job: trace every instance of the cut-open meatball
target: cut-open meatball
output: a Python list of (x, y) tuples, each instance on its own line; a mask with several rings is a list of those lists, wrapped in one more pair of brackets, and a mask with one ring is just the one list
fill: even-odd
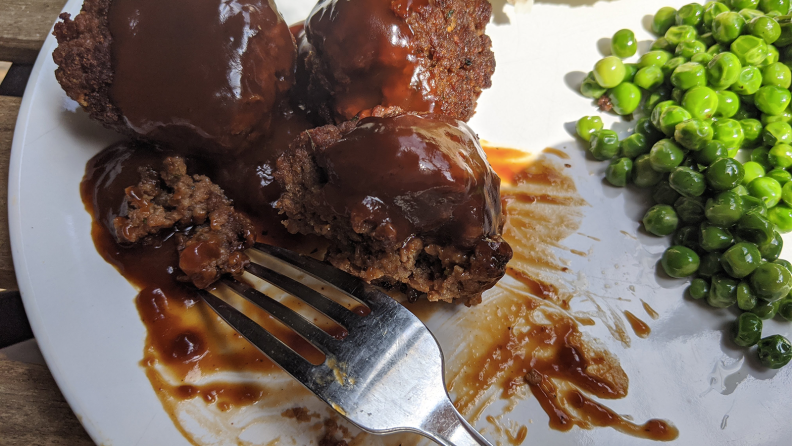
[(321, 235), (331, 242), (326, 259), (335, 266), (373, 283), (400, 287), (414, 297), (424, 294), (431, 300), (478, 302), (482, 292), (491, 287), (503, 276), (513, 251), (500, 237), (505, 218), (499, 194), (500, 180), (490, 167), (474, 133), (464, 122), (441, 116), (401, 114), (396, 110), (375, 109), (371, 117), (335, 126), (326, 126), (303, 132), (279, 159), (275, 175), (285, 191), (275, 206), (287, 217), (285, 223), (289, 232)]
[(272, 115), (276, 113), (294, 82), (296, 47), (294, 39), (272, 0), (209, 1), (171, 0), (86, 0), (80, 13), (72, 20), (68, 13), (63, 13), (53, 32), (59, 44), (52, 55), (57, 65), (56, 78), (67, 94), (85, 108), (92, 118), (117, 131), (176, 146), (215, 152), (235, 151), (251, 146), (268, 132)]
[(159, 173), (150, 168), (140, 167), (141, 181), (136, 185), (128, 187), (125, 191), (126, 208), (124, 214), (115, 218), (113, 222), (117, 240), (123, 244), (145, 242), (147, 237), (168, 229), (178, 229), (179, 267), (196, 287), (204, 289), (209, 286), (225, 273), (239, 275), (250, 261), (243, 251), (253, 245), (255, 236), (253, 226), (247, 217), (235, 211), (230, 200), (224, 195), (223, 190), (202, 175), (188, 176), (184, 160), (180, 157), (169, 157), (164, 160), (163, 170)]
[(308, 75), (304, 90), (309, 93), (305, 101), (309, 110), (316, 109), (330, 122), (343, 122), (377, 106), (398, 106), (407, 111), (441, 114), (467, 121), (474, 113), (477, 100), (482, 90), (490, 87), (495, 65), (490, 38), (484, 33), (493, 8), (487, 0), (321, 0), (305, 22), (305, 31), (300, 37), (298, 71), (304, 70)]

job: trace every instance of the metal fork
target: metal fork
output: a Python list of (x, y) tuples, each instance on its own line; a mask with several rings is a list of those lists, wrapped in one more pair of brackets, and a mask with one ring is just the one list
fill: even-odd
[[(355, 277), (326, 264), (281, 248), (257, 243), (253, 248), (280, 260), (332, 286), (369, 307), (371, 313), (363, 315), (350, 310), (304, 284), (259, 264), (251, 263), (246, 271), (305, 302), (346, 329), (349, 334), (341, 340), (335, 338), (286, 306), (242, 282), (232, 279), (223, 279), (224, 284), (286, 325), (325, 354), (326, 361), (318, 366), (312, 364), (238, 310), (209, 292), (201, 290), (200, 294), (219, 316), (267, 356), (341, 415), (363, 430), (375, 434), (406, 432), (418, 433), (444, 446), (493, 446), (463, 418), (450, 401), (445, 385), (443, 356), (437, 341), (425, 325), (406, 308), (376, 288)], [(347, 379), (337, 379), (337, 364), (344, 364)]]

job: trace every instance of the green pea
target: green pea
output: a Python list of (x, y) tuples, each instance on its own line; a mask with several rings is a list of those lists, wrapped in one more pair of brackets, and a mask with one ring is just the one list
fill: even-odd
[(595, 132), (590, 137), (590, 142), (589, 151), (594, 158), (601, 161), (613, 158), (619, 152), (619, 142), (618, 135), (612, 130), (603, 129)]
[(688, 62), (680, 65), (674, 70), (671, 76), (671, 82), (674, 86), (683, 90), (688, 90), (695, 87), (702, 86), (706, 86), (707, 82), (706, 75), (706, 69), (700, 64), (692, 62)]
[(715, 113), (715, 117), (722, 118), (730, 118), (734, 116), (740, 107), (740, 99), (734, 92), (726, 90), (716, 91), (718, 99), (718, 107)]
[(682, 42), (678, 44), (676, 48), (674, 53), (676, 57), (683, 57), (687, 59), (691, 59), (694, 55), (699, 54), (706, 54), (706, 45), (702, 42), (698, 40), (694, 40), (692, 41)]
[(630, 63), (626, 63), (624, 64), (625, 70), (625, 76), (622, 82), (633, 82), (635, 76), (639, 68), (637, 64)]
[(743, 147), (753, 147), (757, 145), (761, 142), (763, 128), (761, 122), (756, 119), (752, 119), (743, 119), (739, 121), (743, 130), (744, 138)]
[[(757, 304), (758, 299), (748, 283), (743, 281), (738, 284), (737, 291), (737, 302), (738, 308), (744, 311), (749, 311), (753, 309)], [(758, 319), (759, 319), (755, 314), (751, 313), (745, 313), (750, 314)]]
[(758, 66), (763, 68), (773, 64), (779, 62), (780, 57), (779, 50), (773, 45), (768, 45), (768, 55), (766, 59)]
[(787, 297), (779, 301), (779, 306), (777, 314), (783, 318), (784, 320), (792, 322), (792, 298)]
[(721, 262), (726, 273), (735, 278), (742, 278), (751, 274), (759, 265), (761, 258), (759, 251), (756, 245), (752, 243), (741, 242), (735, 244), (725, 251), (721, 257)]
[(736, 93), (742, 96), (755, 94), (761, 87), (762, 79), (761, 71), (757, 67), (751, 66), (747, 66), (742, 68), (736, 82), (731, 85), (730, 89)]
[(775, 116), (767, 114), (762, 113), (760, 119), (763, 125), (766, 125), (773, 122), (783, 122), (792, 123), (792, 112), (788, 109), (783, 111), (780, 115)]
[(702, 52), (694, 54), (689, 58), (691, 62), (699, 63), (705, 66), (709, 66), (708, 65), (714, 57), (714, 56), (705, 52)]
[(722, 143), (718, 141), (713, 141), (704, 146), (704, 148), (697, 152), (692, 152), (691, 154), (694, 160), (699, 164), (705, 166), (709, 166), (717, 160), (719, 159), (728, 157), (728, 151)]
[(700, 196), (706, 191), (706, 182), (703, 174), (687, 167), (679, 166), (669, 175), (669, 182), (672, 188), (673, 188), (682, 195), (687, 197)]
[(722, 158), (712, 163), (706, 172), (706, 177), (707, 183), (713, 190), (720, 191), (732, 189), (741, 183), (745, 175), (745, 170), (741, 163), (731, 158)]
[(656, 13), (653, 18), (652, 25), (652, 30), (655, 34), (664, 35), (670, 27), (676, 23), (676, 10), (671, 7), (661, 7)]
[[(755, 10), (758, 8), (759, 0), (733, 0), (729, 2), (731, 9), (739, 11), (745, 9), (751, 9)], [(757, 11), (760, 12), (762, 11)]]
[(673, 56), (670, 52), (661, 50), (654, 50), (648, 52), (642, 56), (639, 60), (638, 67), (643, 68), (649, 66), (661, 67), (667, 63)]
[(685, 91), (686, 90), (684, 90), (680, 88), (676, 87), (672, 89), (671, 97), (675, 102), (680, 103), (683, 99)]
[(744, 185), (749, 183), (754, 179), (765, 176), (765, 170), (761, 164), (751, 161), (750, 161), (743, 164), (745, 174), (741, 183)]
[(650, 51), (660, 50), (665, 51), (671, 53), (675, 51), (676, 47), (672, 44), (663, 36), (662, 36), (653, 42)]
[(763, 68), (762, 72), (763, 84), (765, 86), (774, 86), (780, 88), (788, 89), (792, 83), (792, 73), (787, 65), (777, 62)]
[(730, 43), (740, 36), (745, 26), (745, 20), (738, 12), (724, 12), (714, 17), (711, 27), (713, 36), (717, 42), (726, 44)]
[(783, 143), (779, 143), (771, 148), (768, 155), (768, 159), (771, 164), (776, 167), (787, 168), (792, 167), (792, 147), (788, 144)]
[[(776, 260), (772, 262), (775, 263), (784, 267), (791, 272), (792, 272), (792, 263), (786, 260), (782, 259), (776, 259)], [(789, 299), (791, 296), (788, 295), (785, 299)]]
[(751, 161), (757, 162), (764, 167), (766, 171), (774, 168), (769, 161), (769, 148), (760, 147), (752, 150), (750, 156)]
[(768, 242), (764, 244), (759, 246), (759, 250), (762, 258), (768, 261), (776, 261), (780, 255), (783, 248), (783, 239), (777, 231), (773, 231), (773, 238)]
[(753, 309), (750, 310), (751, 313), (757, 315), (760, 319), (764, 320), (768, 320), (773, 318), (777, 313), (779, 305), (778, 301), (774, 302), (770, 302), (763, 300), (757, 300), (757, 302)]
[(775, 225), (777, 230), (782, 233), (787, 233), (792, 232), (792, 207), (785, 204), (780, 204), (772, 208), (768, 209), (768, 219)]
[(637, 41), (633, 32), (628, 29), (623, 29), (616, 32), (611, 40), (611, 50), (613, 55), (622, 58), (627, 58), (635, 55), (637, 48)]
[(787, 144), (792, 142), (792, 127), (790, 124), (783, 122), (774, 122), (769, 124), (763, 129), (762, 138), (765, 145), (770, 146), (783, 143)]
[(770, 11), (770, 12), (765, 14), (766, 16), (771, 18), (778, 19), (782, 14), (777, 11)]
[(694, 299), (701, 299), (707, 297), (710, 291), (710, 286), (709, 282), (701, 278), (697, 278), (692, 281), (690, 286), (688, 290), (690, 295)]
[(708, 143), (712, 141), (714, 134), (713, 130), (710, 124), (706, 121), (698, 119), (691, 119), (676, 125), (674, 136), (675, 140), (681, 145), (686, 148), (693, 151), (698, 151), (704, 148)]
[(771, 302), (775, 302), (788, 294), (792, 288), (792, 273), (782, 266), (772, 263), (764, 263), (757, 267), (751, 276), (750, 281), (752, 287), (759, 298)]
[(756, 66), (760, 64), (766, 59), (769, 54), (769, 50), (767, 42), (760, 38), (754, 36), (744, 35), (737, 38), (730, 46), (731, 52), (737, 56), (743, 66), (751, 65)]
[(636, 158), (633, 163), (632, 180), (635, 185), (640, 188), (646, 188), (654, 186), (661, 181), (664, 174), (653, 169), (649, 158), (649, 154), (644, 154)]
[(773, 369), (778, 369), (789, 363), (792, 358), (792, 344), (784, 337), (780, 335), (773, 335), (762, 339), (759, 341), (757, 350), (760, 362), (766, 367)]
[(712, 198), (708, 199), (705, 205), (705, 215), (708, 221), (719, 226), (728, 227), (734, 224), (741, 218), (743, 211), (742, 200), (740, 196), (735, 193), (730, 191), (726, 191), (719, 194)]
[(764, 12), (768, 13), (772, 11), (776, 11), (782, 14), (787, 14), (790, 8), (790, 0), (760, 0), (759, 5), (759, 9)]
[(648, 153), (649, 149), (655, 143), (664, 137), (664, 136), (660, 130), (656, 128), (648, 117), (643, 117), (638, 120), (636, 124), (635, 133), (642, 135), (645, 139), (648, 146), (645, 153)]
[(682, 163), (685, 155), (682, 149), (670, 139), (664, 139), (657, 142), (650, 151), (649, 158), (652, 168), (658, 172), (671, 172)]
[(758, 17), (766, 16), (763, 12), (758, 10), (749, 8), (737, 9), (735, 8), (746, 21), (746, 26), (743, 30), (743, 32), (749, 32), (747, 25), (750, 21)]
[(730, 190), (730, 191), (735, 193), (741, 197), (742, 198), (749, 196), (746, 187), (742, 184), (740, 184), (735, 187), (731, 189)]
[(674, 57), (667, 62), (660, 68), (663, 73), (665, 78), (670, 79), (670, 78), (675, 70), (682, 65), (689, 62), (687, 58), (681, 57)]
[(752, 313), (744, 313), (739, 316), (732, 329), (732, 338), (735, 344), (744, 347), (749, 347), (758, 343), (761, 339), (762, 325), (762, 321), (759, 317)]
[(767, 44), (771, 44), (777, 41), (781, 33), (781, 29), (777, 21), (769, 17), (765, 16), (763, 17), (757, 17), (748, 22), (748, 31), (754, 36), (763, 39)]
[(743, 209), (745, 214), (752, 213), (757, 213), (762, 216), (766, 218), (768, 212), (767, 208), (762, 200), (752, 196), (745, 194), (747, 195), (741, 195), (743, 202)]
[(742, 127), (738, 121), (731, 119), (726, 118), (722, 119), (719, 119), (712, 124), (713, 134), (713, 139), (722, 142), (727, 149), (737, 149), (742, 146), (744, 139), (744, 135)]
[(655, 185), (652, 190), (652, 199), (657, 204), (673, 205), (679, 199), (680, 195), (677, 191), (672, 188), (667, 180), (662, 180)]
[(705, 222), (700, 225), (699, 236), (699, 245), (705, 252), (720, 252), (725, 250), (734, 244), (734, 239), (729, 229), (712, 224), (708, 222)]
[(705, 278), (710, 278), (722, 272), (722, 267), (720, 263), (719, 257), (719, 253), (713, 252), (709, 252), (711, 253), (706, 253), (700, 256), (700, 265), (698, 275)]
[(695, 27), (687, 25), (676, 25), (678, 26), (673, 26), (668, 29), (664, 36), (668, 42), (675, 46), (682, 42), (691, 41), (695, 40), (698, 36), (698, 34)]
[(634, 80), (635, 85), (648, 90), (652, 90), (663, 84), (664, 78), (662, 71), (658, 66), (648, 66), (640, 69), (636, 74)]
[(662, 85), (654, 89), (656, 90), (651, 91), (647, 97), (644, 105), (644, 109), (651, 117), (651, 114), (656, 107), (664, 102), (668, 102), (671, 98), (671, 90), (668, 86)]
[(742, 64), (737, 56), (730, 52), (721, 52), (713, 57), (707, 67), (707, 77), (711, 85), (716, 89), (727, 89), (738, 80), (742, 68)]
[(699, 197), (679, 197), (674, 203), (674, 208), (680, 221), (686, 224), (697, 224), (703, 221), (705, 217), (704, 204), (703, 199)]
[(792, 94), (787, 88), (783, 88), (771, 85), (768, 85), (760, 88), (756, 93), (755, 99), (757, 108), (766, 114), (777, 116), (786, 110), (792, 100)]
[(782, 186), (782, 191), (781, 198), (785, 204), (790, 205), (792, 205), (792, 182), (788, 182)]
[(598, 99), (606, 93), (607, 89), (600, 86), (597, 82), (594, 76), (593, 72), (589, 72), (587, 76), (583, 81), (580, 88), (580, 93), (585, 97), (594, 99)]
[(657, 236), (664, 236), (672, 234), (677, 228), (679, 221), (676, 213), (672, 207), (667, 205), (655, 205), (647, 211), (642, 220), (646, 231)]
[(717, 56), (716, 55), (724, 52), (728, 52), (729, 49), (727, 44), (723, 44), (717, 43), (713, 45), (712, 45), (708, 48), (707, 53), (713, 56)]
[(693, 274), (698, 270), (700, 263), (699, 256), (692, 250), (683, 246), (672, 246), (665, 251), (661, 259), (661, 264), (664, 270), (670, 277), (679, 278), (687, 277)]
[(739, 282), (726, 275), (718, 274), (712, 277), (709, 296), (707, 298), (708, 305), (718, 308), (727, 308), (735, 304), (737, 299), (737, 287)]
[(675, 15), (675, 21), (676, 25), (682, 25), (697, 26), (703, 23), (704, 7), (697, 3), (690, 3), (680, 8)]
[(735, 233), (742, 241), (750, 242), (758, 246), (762, 246), (773, 241), (775, 233), (773, 224), (765, 217), (759, 213), (750, 212), (746, 212), (737, 223)]
[(602, 59), (596, 63), (593, 71), (595, 79), (599, 85), (605, 88), (611, 88), (615, 87), (621, 83), (625, 76), (625, 68), (623, 62), (617, 57), (613, 56), (609, 56)]
[(695, 87), (689, 90), (684, 94), (681, 105), (690, 113), (693, 118), (700, 119), (711, 119), (718, 109), (719, 102), (717, 93), (713, 90), (704, 86), (699, 87)]
[(767, 208), (769, 209), (775, 206), (779, 203), (781, 197), (782, 189), (781, 185), (774, 179), (769, 177), (764, 177), (760, 178), (757, 178), (747, 185), (748, 190), (750, 195), (760, 199), (764, 202)]
[(704, 7), (703, 23), (707, 28), (711, 28), (714, 17), (715, 17), (721, 13), (730, 11), (730, 8), (723, 3), (719, 2), (709, 2)]
[(792, 44), (792, 17), (787, 15), (775, 17), (781, 29), (781, 33), (778, 39), (774, 44), (779, 47), (784, 47)]
[(662, 115), (669, 107), (679, 105), (674, 101), (669, 100), (661, 102), (655, 106), (651, 113), (650, 118), (653, 124), (657, 129), (662, 131), (662, 128), (660, 119)]
[[(774, 168), (768, 172), (767, 172), (766, 176), (773, 178), (781, 184), (783, 189), (784, 185), (792, 180), (792, 174), (788, 171), (782, 168)], [(782, 194), (782, 200), (783, 198), (783, 192)]]
[(612, 160), (606, 170), (606, 179), (613, 185), (619, 187), (624, 187), (627, 183), (632, 171), (633, 163), (631, 159), (625, 157)]
[(596, 116), (586, 116), (577, 121), (576, 130), (578, 135), (583, 139), (590, 142), (591, 135), (596, 132), (603, 129), (603, 123), (600, 117)]
[(638, 156), (649, 152), (650, 148), (645, 136), (639, 133), (634, 133), (620, 142), (620, 155), (630, 159), (634, 159)]
[(620, 115), (631, 115), (638, 107), (642, 97), (640, 89), (636, 85), (629, 82), (623, 82), (610, 90), (609, 91), (609, 96), (614, 112)]
[(755, 94), (749, 94), (747, 95), (742, 95), (740, 96), (741, 100), (741, 107), (747, 104), (750, 106), (755, 107), (754, 102), (754, 100)]
[[(681, 123), (692, 118), (692, 117), (688, 111), (682, 107), (676, 105), (672, 105), (664, 109), (659, 119), (660, 130), (668, 136), (673, 137), (675, 132), (676, 126)], [(714, 132), (714, 125), (713, 130)]]

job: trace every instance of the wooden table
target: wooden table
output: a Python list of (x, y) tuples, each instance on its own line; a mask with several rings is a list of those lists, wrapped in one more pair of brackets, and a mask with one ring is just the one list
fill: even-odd
[[(94, 445), (65, 401), (48, 370), (45, 366), (5, 360), (0, 360), (0, 446), (45, 446), (56, 445), (73, 446)], [(0, 61), (12, 62), (12, 71), (24, 73), (35, 60), (42, 45), (66, 0), (0, 0)], [(0, 96), (0, 289), (17, 290), (17, 285), (11, 255), (8, 230), (7, 200), (8, 172), (12, 138), (21, 101), (20, 97)], [(12, 297), (5, 296), (0, 309), (13, 307)], [(8, 315), (0, 313), (0, 321)]]

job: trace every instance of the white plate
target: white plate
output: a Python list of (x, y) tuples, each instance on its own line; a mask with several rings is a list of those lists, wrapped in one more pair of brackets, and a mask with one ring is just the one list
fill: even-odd
[[(597, 49), (619, 28), (635, 29), (645, 49), (651, 36), (644, 28), (645, 16), (665, 5), (682, 6), (685, 0), (538, 0), (530, 14), (517, 16), (503, 0), (495, 0), (494, 24), (487, 29), (493, 40), (498, 65), (492, 88), (483, 94), (471, 126), (493, 143), (537, 151), (549, 146), (570, 152), (576, 184), (588, 203), (581, 229), (564, 242), (567, 247), (590, 253), (585, 257), (569, 255), (570, 269), (578, 274), (568, 282), (581, 297), (572, 304), (585, 306), (586, 296), (599, 298), (620, 311), (629, 310), (650, 322), (652, 334), (645, 340), (634, 337), (629, 348), (613, 339), (602, 322), (584, 331), (601, 340), (620, 360), (630, 379), (630, 393), (626, 398), (606, 403), (619, 413), (632, 415), (637, 423), (654, 417), (671, 420), (681, 430), (677, 444), (702, 445), (789, 444), (792, 433), (790, 392), (792, 367), (770, 372), (757, 366), (753, 353), (732, 347), (723, 329), (734, 316), (729, 310), (714, 311), (682, 298), (685, 282), (657, 278), (654, 265), (668, 242), (640, 234), (637, 223), (648, 202), (646, 196), (635, 191), (610, 188), (601, 181), (605, 164), (586, 161), (581, 148), (569, 132), (576, 118), (596, 113), (590, 102), (571, 89), (601, 56)], [(96, 253), (90, 235), (90, 217), (83, 207), (78, 189), (87, 159), (118, 138), (94, 123), (65, 96), (55, 80), (51, 54), (57, 43), (49, 36), (32, 73), (20, 111), (12, 151), (9, 191), (9, 215), (14, 262), (26, 310), (45, 359), (70, 405), (98, 445), (188, 445), (167, 415), (137, 361), (141, 360), (145, 331), (133, 302), (136, 290)], [(530, 444), (593, 444), (630, 445), (646, 442), (606, 428), (561, 433), (548, 429), (546, 416), (531, 397), (506, 417), (528, 426)], [(290, 24), (305, 16), (313, 1), (281, 1), (281, 10)], [(649, 302), (662, 316), (654, 322), (645, 317), (639, 298)], [(766, 333), (792, 334), (788, 325), (767, 323)], [(70, 0), (64, 10), (77, 14), (80, 0)], [(258, 440), (274, 436), (280, 427), (274, 424)], [(478, 424), (493, 439), (494, 429), (481, 419)]]

